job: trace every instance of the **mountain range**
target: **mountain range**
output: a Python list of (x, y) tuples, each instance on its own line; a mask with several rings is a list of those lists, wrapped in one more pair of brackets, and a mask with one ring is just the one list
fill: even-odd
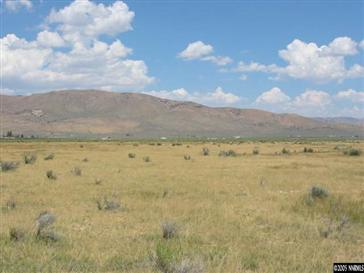
[(254, 109), (243, 109), (223, 107), (210, 107), (191, 102), (169, 100), (138, 93), (118, 93), (95, 90), (67, 90), (23, 96), (13, 96), (1, 95), (1, 128), (3, 134), (8, 131), (26, 136), (78, 138), (99, 138), (103, 137), (118, 138), (149, 138), (172, 137), (303, 137), (341, 137), (364, 136), (364, 120), (349, 118), (309, 118), (294, 114), (280, 114)]

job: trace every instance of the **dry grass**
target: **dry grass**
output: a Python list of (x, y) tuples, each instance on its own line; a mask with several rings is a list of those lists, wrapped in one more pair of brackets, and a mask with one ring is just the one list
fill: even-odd
[[(0, 172), (1, 207), (6, 206), (6, 200), (17, 199), (16, 210), (0, 210), (0, 272), (129, 272), (136, 273), (161, 272), (161, 267), (155, 267), (156, 250), (162, 253), (175, 270), (186, 270), (193, 267), (184, 264), (197, 258), (203, 266), (203, 272), (219, 273), (252, 272), (306, 272), (332, 272), (333, 261), (357, 262), (364, 260), (364, 185), (363, 156), (345, 156), (341, 150), (334, 149), (338, 144), (364, 150), (364, 142), (306, 142), (301, 143), (285, 142), (251, 142), (214, 145), (210, 143), (184, 143), (180, 145), (156, 145), (110, 142), (61, 143), (43, 142), (15, 143), (1, 143), (1, 162), (20, 162), (25, 153), (36, 153), (41, 159), (53, 152), (57, 155), (53, 160), (39, 160), (33, 165), (21, 163), (15, 172)], [(42, 211), (50, 211), (58, 216), (53, 228), (63, 234), (59, 241), (50, 243), (35, 239), (36, 219)], [(99, 200), (101, 196), (109, 196), (116, 200), (121, 200), (127, 210), (103, 211), (98, 209), (95, 200)], [(171, 219), (181, 230), (179, 236), (166, 240), (161, 235), (161, 223), (166, 219)], [(306, 200), (311, 188), (316, 185), (325, 188), (328, 193), (327, 198), (314, 198), (310, 204)], [(82, 176), (76, 176), (69, 171), (79, 164), (82, 158), (90, 158), (89, 163), (82, 165)], [(233, 150), (244, 156), (222, 158), (217, 155), (222, 150)], [(10, 238), (9, 232), (14, 227), (26, 235), (20, 240)], [(50, 183), (45, 174), (48, 170), (54, 170), (58, 177), (57, 183)], [(302, 153), (306, 146), (312, 147), (316, 153)], [(128, 160), (128, 153), (138, 153), (136, 160)], [(201, 152), (203, 147), (209, 148), (209, 156), (204, 156)], [(289, 156), (281, 154), (283, 147), (290, 151)], [(154, 160), (146, 164), (142, 159), (148, 156)], [(259, 148), (259, 157), (252, 154), (254, 148)], [(193, 161), (183, 160), (186, 154), (191, 155)], [(100, 178), (104, 181), (96, 186), (95, 181)], [(327, 230), (331, 231), (327, 237), (322, 235)]]

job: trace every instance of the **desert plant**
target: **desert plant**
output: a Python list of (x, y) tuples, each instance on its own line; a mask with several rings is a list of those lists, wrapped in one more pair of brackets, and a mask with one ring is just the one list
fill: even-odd
[(315, 151), (311, 148), (304, 147), (303, 152), (306, 153), (312, 153)]
[(283, 148), (281, 152), (283, 154), (289, 154), (290, 152), (287, 148)]
[(74, 167), (71, 172), (76, 176), (81, 176), (82, 174), (82, 172), (80, 168), (78, 167)]
[(24, 231), (18, 228), (13, 227), (9, 229), (9, 234), (10, 240), (15, 241), (19, 241), (23, 239), (25, 235)]
[(105, 197), (101, 200), (97, 200), (97, 206), (99, 210), (117, 210), (121, 208), (120, 202), (119, 202), (115, 200), (111, 200), (106, 197)]
[(56, 219), (55, 215), (49, 212), (46, 211), (41, 213), (38, 217), (36, 221), (36, 238), (41, 240), (50, 241), (58, 241), (60, 238), (59, 234), (52, 230), (52, 226)]
[(173, 273), (200, 273), (204, 272), (204, 266), (201, 260), (193, 260), (184, 258), (180, 263), (178, 263), (173, 265)]
[(186, 160), (190, 160), (191, 158), (191, 156), (189, 155), (184, 155), (184, 159)]
[(327, 190), (321, 187), (317, 186), (313, 186), (310, 190), (310, 197), (314, 198), (313, 199), (317, 198), (322, 199), (327, 197), (328, 195), (328, 194)]
[(176, 237), (178, 233), (178, 230), (176, 224), (174, 222), (166, 221), (161, 224), (162, 233), (162, 237), (165, 239), (170, 239)]
[(51, 154), (50, 154), (43, 159), (45, 160), (53, 160), (55, 156), (52, 152)]
[(16, 208), (16, 201), (12, 199), (11, 199), (7, 201), (4, 208), (7, 210), (12, 210)]
[(149, 156), (145, 156), (147, 157), (143, 157), (143, 161), (146, 162), (150, 162), (151, 160)]
[(31, 164), (35, 163), (35, 162), (37, 158), (38, 157), (34, 154), (28, 154), (24, 155), (24, 163), (27, 164)]
[(95, 180), (95, 184), (98, 185), (99, 185), (103, 182), (102, 181), (100, 178), (96, 178)]
[(4, 172), (12, 170), (14, 170), (18, 167), (19, 163), (18, 162), (4, 161), (5, 162), (1, 162), (1, 170)]
[(129, 153), (128, 156), (130, 158), (135, 158), (136, 156), (136, 154), (134, 153)]
[(51, 170), (48, 170), (46, 173), (47, 178), (52, 180), (56, 180), (57, 179), (57, 175)]
[(230, 150), (226, 151), (223, 150), (219, 152), (219, 156), (226, 157), (236, 157), (237, 155), (237, 154), (234, 150)]
[(202, 153), (204, 156), (208, 156), (209, 154), (209, 149), (207, 147), (203, 147), (202, 149)]
[(161, 271), (163, 273), (172, 273), (172, 265), (175, 259), (175, 252), (167, 245), (161, 242), (159, 242), (156, 247), (155, 256), (153, 257), (154, 259), (154, 266), (155, 266), (157, 270)]
[(258, 155), (259, 153), (259, 149), (258, 148), (254, 148), (252, 152), (253, 155)]
[(360, 156), (362, 152), (360, 149), (352, 148), (346, 151), (344, 151), (345, 156), (346, 155), (353, 156)]
[(89, 158), (85, 158), (81, 161), (86, 162), (90, 161), (87, 159)]

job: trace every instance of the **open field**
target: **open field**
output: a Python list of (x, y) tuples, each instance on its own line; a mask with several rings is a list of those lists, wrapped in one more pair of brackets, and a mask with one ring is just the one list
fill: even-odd
[[(352, 156), (343, 153), (351, 147), (364, 151), (364, 141), (265, 142), (247, 141), (242, 143), (185, 142), (173, 146), (171, 142), (154, 143), (94, 142), (1, 142), (0, 160), (20, 162), (16, 169), (1, 172), (0, 249), (0, 272), (145, 272), (194, 273), (202, 272), (220, 273), (248, 272), (276, 273), (307, 272), (332, 272), (332, 262), (364, 262), (364, 155)], [(36, 218), (45, 210), (57, 217), (52, 227), (57, 242), (36, 237)], [(309, 195), (313, 185), (327, 190), (327, 195)], [(24, 154), (37, 155), (35, 162), (24, 163)], [(237, 152), (237, 156), (218, 156), (221, 150)], [(170, 229), (170, 238), (162, 238), (162, 223), (166, 232)], [(204, 147), (209, 149), (209, 155), (201, 154)], [(10, 228), (15, 228), (15, 235), (9, 236)], [(314, 152), (303, 152), (305, 147), (312, 148)], [(53, 153), (55, 158), (43, 159)], [(51, 170), (54, 179), (46, 173)], [(284, 147), (288, 153), (281, 153)]]

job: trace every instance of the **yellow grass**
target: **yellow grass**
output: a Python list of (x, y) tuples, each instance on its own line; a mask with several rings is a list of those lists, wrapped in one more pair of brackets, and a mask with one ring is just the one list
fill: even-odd
[[(359, 262), (364, 260), (364, 156), (349, 156), (343, 154), (343, 150), (350, 146), (364, 150), (364, 142), (316, 142), (301, 144), (290, 142), (270, 142), (220, 143), (184, 143), (179, 147), (163, 141), (161, 146), (140, 143), (134, 147), (132, 143), (102, 142), (49, 142), (1, 143), (1, 161), (21, 161), (17, 170), (1, 172), (0, 257), (0, 272), (160, 272), (156, 264), (156, 251), (159, 246), (172, 253), (170, 261), (177, 264), (184, 258), (204, 264), (204, 272), (218, 273), (253, 272), (332, 272), (332, 262)], [(52, 212), (57, 218), (53, 229), (62, 236), (60, 241), (46, 243), (35, 238), (35, 220), (42, 211)], [(314, 184), (326, 188), (330, 195), (324, 200), (314, 200), (310, 206), (306, 201), (309, 190)], [(178, 237), (167, 240), (162, 238), (161, 225), (163, 221), (175, 222), (178, 228)], [(115, 211), (98, 210), (96, 201), (105, 197), (119, 201), (122, 209)], [(18, 241), (10, 240), (8, 230), (13, 227), (25, 231), (25, 239)], [(28, 152), (37, 154), (37, 161), (33, 164), (24, 164), (23, 155)], [(218, 157), (220, 151), (231, 149), (241, 155), (234, 157)], [(348, 222), (341, 231), (335, 230), (343, 217), (348, 217)], [(51, 169), (57, 176), (57, 180), (49, 180), (45, 175)], [(6, 209), (7, 200), (15, 200), (16, 209)], [(82, 171), (82, 176), (76, 176), (70, 171), (78, 166)], [(325, 238), (321, 232), (330, 226), (334, 230)], [(209, 147), (210, 156), (202, 156), (202, 147)], [(314, 148), (314, 153), (302, 153), (304, 147)], [(279, 154), (284, 146), (291, 151), (288, 155)], [(42, 159), (50, 153), (56, 155), (52, 161)], [(259, 147), (259, 155), (252, 155), (253, 147)], [(129, 159), (128, 153), (135, 153), (137, 158)], [(151, 162), (142, 161), (145, 156), (150, 156)], [(192, 160), (185, 160), (183, 155), (190, 155)], [(102, 180), (101, 184), (95, 184), (96, 179)]]

